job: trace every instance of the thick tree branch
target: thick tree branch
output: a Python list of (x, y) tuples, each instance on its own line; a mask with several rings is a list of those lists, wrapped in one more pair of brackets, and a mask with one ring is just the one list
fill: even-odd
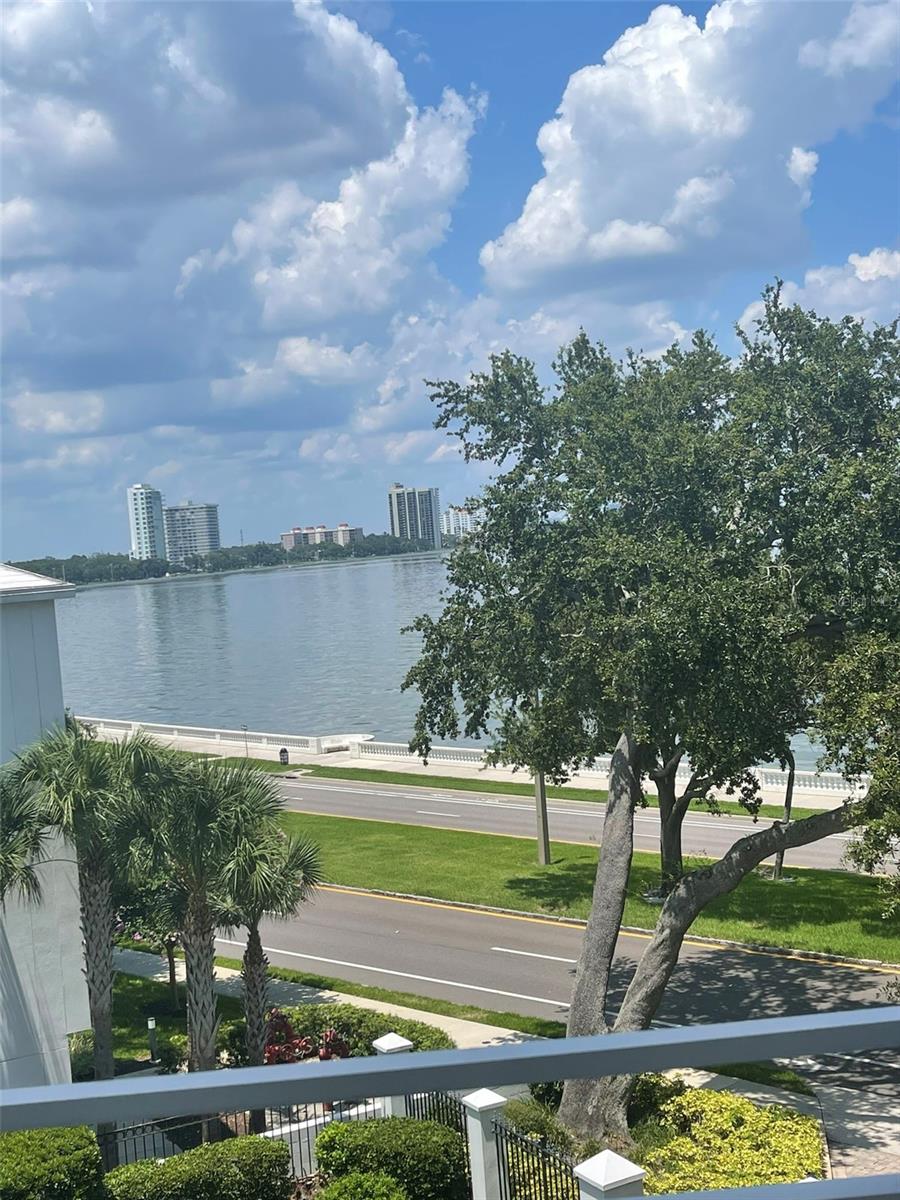
[(640, 961), (628, 988), (614, 1027), (615, 1031), (647, 1028), (655, 1014), (679, 955), (683, 939), (697, 915), (714, 900), (733, 891), (752, 869), (779, 851), (803, 846), (854, 827), (864, 816), (867, 802), (862, 799), (790, 824), (777, 823), (739, 839), (719, 861), (685, 875), (666, 898), (653, 936)]

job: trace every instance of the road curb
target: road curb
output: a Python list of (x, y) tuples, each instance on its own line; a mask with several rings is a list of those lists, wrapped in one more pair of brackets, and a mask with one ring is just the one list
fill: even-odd
[[(437, 897), (379, 889), (359, 887), (336, 883), (322, 885), (361, 894), (436, 904), (451, 904), (457, 908), (506, 916), (524, 917), (552, 924), (563, 924), (584, 928), (588, 923), (583, 919), (474, 903)], [(738, 949), (758, 953), (785, 955), (811, 961), (900, 972), (900, 964), (878, 960), (857, 958), (796, 949), (787, 947), (689, 934), (687, 940), (707, 945)], [(622, 925), (621, 932), (649, 936), (655, 931), (648, 928)]]

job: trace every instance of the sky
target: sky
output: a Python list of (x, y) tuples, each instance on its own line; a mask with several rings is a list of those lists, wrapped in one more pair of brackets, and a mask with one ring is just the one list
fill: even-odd
[(321, 3), (317, 0), (189, 3), (28, 2), (6, 4), (2, 14), (2, 558), (128, 550), (125, 487), (150, 482), (168, 499), (218, 502), (224, 544), (269, 539), (296, 524), (349, 522), (384, 531), (390, 482), (440, 487), (442, 504), (461, 502), (483, 485), (486, 467), (463, 464), (453, 439), (436, 429), (426, 379), (464, 379), (505, 347), (534, 359), (547, 382), (553, 354), (582, 327), (618, 355), (630, 347), (654, 356), (705, 327), (732, 353), (735, 321), (750, 326), (762, 287), (780, 276), (788, 296), (823, 314), (891, 321), (900, 309), (899, 8), (890, 0), (849, 3), (725, 1), (701, 5), (535, 2)]

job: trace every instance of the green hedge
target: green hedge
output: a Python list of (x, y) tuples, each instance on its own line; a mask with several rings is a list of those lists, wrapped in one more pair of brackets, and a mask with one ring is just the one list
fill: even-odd
[(332, 1123), (318, 1135), (315, 1145), (319, 1168), (327, 1178), (340, 1178), (355, 1172), (384, 1172), (396, 1180), (413, 1200), (467, 1200), (468, 1192), (466, 1151), (463, 1138), (453, 1130), (436, 1122), (404, 1118), (389, 1118), (360, 1122)]
[(101, 1200), (105, 1195), (101, 1156), (94, 1132), (85, 1126), (70, 1128), (52, 1128), (0, 1134), (0, 1197), (4, 1200)]
[(406, 1191), (391, 1177), (383, 1173), (363, 1172), (354, 1172), (333, 1181), (317, 1192), (316, 1200), (410, 1200)]
[(290, 1169), (290, 1151), (284, 1142), (251, 1136), (245, 1136), (218, 1143), (209, 1143), (161, 1161), (147, 1160), (113, 1170), (105, 1177), (110, 1200), (289, 1200), (294, 1190)]
[[(455, 1043), (443, 1031), (423, 1022), (401, 1018), (347, 1004), (309, 1004), (295, 1007), (288, 1007), (281, 1009), (289, 1019), (298, 1037), (311, 1037), (317, 1043), (325, 1029), (336, 1028), (350, 1045), (351, 1057), (373, 1055), (372, 1042), (390, 1031), (410, 1040), (416, 1050), (455, 1049)], [(243, 1065), (246, 1060), (245, 1045), (245, 1023), (240, 1020), (224, 1024), (220, 1031), (219, 1044), (231, 1065)]]
[(810, 1176), (823, 1177), (823, 1148), (817, 1121), (780, 1105), (761, 1107), (734, 1093), (692, 1089), (668, 1102), (663, 1108), (661, 1123), (673, 1136), (667, 1143), (644, 1157), (646, 1194), (655, 1194), (756, 1186), (792, 1182)]

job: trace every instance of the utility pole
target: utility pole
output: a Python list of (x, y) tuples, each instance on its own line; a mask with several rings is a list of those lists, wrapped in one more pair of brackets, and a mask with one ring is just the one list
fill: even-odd
[[(790, 822), (795, 775), (795, 760), (792, 752), (789, 748), (786, 757), (788, 765), (788, 775), (785, 796), (783, 822), (786, 826)], [(774, 881), (781, 881), (783, 877), (784, 851), (780, 850), (776, 853), (773, 876)]]
[(551, 859), (545, 778), (543, 771), (535, 771), (534, 780), (537, 826), (538, 860), (540, 866), (550, 865)]
[(244, 543), (243, 532), (242, 527), (239, 532), (240, 536), (240, 546), (243, 547)]

